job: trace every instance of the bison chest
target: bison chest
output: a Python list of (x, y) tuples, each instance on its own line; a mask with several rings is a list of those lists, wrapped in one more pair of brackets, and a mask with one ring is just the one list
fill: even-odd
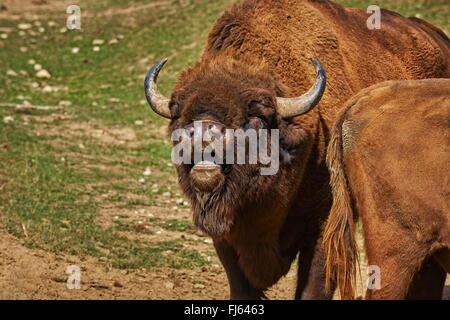
[(238, 254), (239, 259), (238, 262), (240, 267), (252, 285), (258, 288), (264, 289), (274, 284), (289, 271), (293, 258), (285, 256), (280, 253), (279, 246), (277, 242), (268, 243), (260, 242), (259, 242), (245, 244), (241, 243), (234, 246)]

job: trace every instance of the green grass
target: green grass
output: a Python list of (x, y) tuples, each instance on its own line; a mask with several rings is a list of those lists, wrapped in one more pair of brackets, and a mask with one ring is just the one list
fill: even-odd
[(174, 219), (167, 219), (158, 225), (167, 230), (183, 232), (190, 233), (192, 233), (192, 222), (190, 221)]
[[(57, 106), (61, 100), (70, 101), (71, 105), (52, 110), (16, 109), (12, 107), (0, 107), (0, 223), (11, 233), (23, 239), (28, 246), (43, 248), (50, 251), (92, 255), (110, 260), (114, 266), (123, 268), (162, 267), (186, 268), (209, 264), (208, 260), (196, 250), (184, 247), (181, 240), (153, 242), (129, 239), (122, 234), (136, 233), (136, 223), (128, 222), (129, 214), (119, 216), (120, 220), (107, 227), (98, 223), (100, 212), (110, 208), (130, 211), (151, 206), (170, 210), (174, 207), (183, 208), (174, 200), (181, 197), (174, 169), (170, 165), (170, 146), (166, 133), (167, 121), (155, 115), (143, 100), (143, 78), (147, 70), (156, 60), (167, 56), (172, 58), (158, 84), (164, 93), (169, 94), (179, 72), (197, 60), (212, 23), (234, 1), (228, 0), (174, 0), (160, 1), (153, 7), (120, 14), (121, 10), (150, 3), (146, 0), (92, 0), (83, 2), (82, 11), (90, 14), (82, 18), (82, 29), (61, 33), (60, 29), (65, 26), (65, 15), (58, 12), (46, 12), (47, 18), (40, 20), (47, 30), (42, 34), (33, 26), (36, 36), (19, 36), (16, 20), (1, 20), (0, 27), (14, 28), (7, 39), (0, 39), (3, 46), (0, 51), (0, 103), (23, 103), (24, 99), (34, 105)], [(449, 32), (450, 26), (447, 0), (421, 1), (402, 0), (379, 1), (380, 6), (408, 15), (419, 15)], [(169, 218), (146, 221), (170, 232), (192, 233), (190, 221)], [(32, 58), (53, 76), (44, 80), (35, 77), (34, 67), (26, 62)], [(347, 0), (340, 3), (366, 9), (371, 1)], [(136, 136), (121, 141), (120, 128), (131, 128)], [(93, 39), (104, 39), (99, 52), (93, 52)], [(41, 90), (46, 86), (56, 87), (60, 91), (48, 93)], [(50, 19), (59, 25), (53, 28), (45, 26)], [(141, 175), (148, 166), (153, 173), (148, 176)], [(7, 70), (14, 70), (19, 76), (6, 75)], [(5, 117), (13, 117), (14, 121), (7, 123), (2, 122)], [(31, 89), (33, 83), (38, 83), (41, 89)], [(118, 39), (118, 44), (108, 44), (111, 39)], [(92, 17), (106, 12), (111, 13), (97, 18)], [(19, 47), (26, 47), (28, 52), (20, 52)], [(80, 49), (76, 55), (71, 52), (75, 47)], [(27, 76), (20, 75), (20, 71), (26, 72)], [(114, 141), (104, 140), (111, 136)], [(144, 235), (153, 233), (140, 231)]]

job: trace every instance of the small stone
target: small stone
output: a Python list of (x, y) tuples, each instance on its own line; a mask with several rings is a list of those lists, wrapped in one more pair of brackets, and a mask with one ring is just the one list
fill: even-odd
[(110, 102), (115, 103), (116, 103), (120, 102), (120, 99), (116, 98), (111, 98), (107, 100)]
[(47, 70), (43, 69), (41, 70), (36, 73), (36, 77), (41, 78), (51, 78), (51, 76), (49, 72)]
[(73, 47), (75, 48), (72, 48), (71, 52), (74, 54), (78, 53), (79, 52), (79, 48), (77, 47)]
[(37, 71), (38, 71), (42, 70), (42, 66), (39, 64), (35, 64), (34, 66), (34, 70)]
[(81, 149), (85, 149), (85, 146), (81, 143), (77, 146)]
[(23, 52), (27, 52), (28, 50), (28, 48), (26, 47), (20, 47), (20, 51)]
[(50, 27), (55, 27), (56, 26), (56, 22), (52, 21), (48, 21), (47, 25)]
[(140, 183), (144, 183), (147, 181), (143, 178), (139, 178), (138, 181)]
[(72, 105), (72, 102), (71, 101), (67, 101), (63, 100), (58, 103), (59, 106), (68, 107)]
[(170, 197), (171, 193), (170, 195), (170, 192), (166, 192), (161, 195), (164, 197)]
[(205, 287), (205, 285), (201, 284), (195, 284), (194, 287), (196, 289), (204, 289)]
[(6, 116), (3, 118), (3, 122), (7, 124), (13, 122), (14, 120), (15, 119), (11, 116)]
[(0, 33), (0, 38), (3, 39), (7, 39), (8, 38), (8, 34), (4, 33), (2, 33), (1, 35)]
[(31, 88), (35, 89), (39, 87), (39, 84), (36, 82), (34, 82), (30, 84)]
[(18, 35), (19, 34), (20, 36), (24, 36), (27, 34), (23, 31), (19, 31)]
[(119, 41), (116, 39), (112, 39), (108, 42), (111, 46), (113, 44), (117, 44)]
[(100, 45), (104, 44), (105, 40), (101, 39), (97, 39), (93, 40), (92, 44), (95, 45)]
[(22, 30), (26, 30), (32, 28), (32, 25), (28, 23), (22, 23), (18, 25), (18, 28)]
[(40, 28), (39, 26), (38, 31), (41, 33), (45, 32), (45, 28), (41, 27)]
[(27, 62), (28, 64), (33, 65), (36, 63), (34, 59), (29, 59)]
[(211, 244), (213, 243), (212, 239), (210, 239), (208, 238), (204, 240), (204, 243)]
[(135, 123), (135, 125), (140, 126), (142, 126), (144, 123), (144, 121), (140, 120), (136, 120)]
[(14, 70), (9, 69), (8, 71), (7, 69), (7, 75), (10, 76), (14, 76), (14, 77), (18, 75)]
[(174, 283), (170, 282), (166, 282), (165, 285), (166, 288), (170, 290), (173, 290), (174, 288)]
[(100, 47), (96, 46), (94, 48), (93, 46), (93, 51), (96, 52), (100, 51)]
[(64, 33), (67, 32), (67, 28), (64, 27), (59, 30), (60, 33)]
[(144, 176), (150, 176), (151, 174), (152, 173), (150, 168), (148, 166), (143, 173)]
[(39, 27), (40, 26), (42, 25), (40, 21), (36, 20), (37, 21), (34, 21), (33, 25), (34, 23), (34, 25)]
[(35, 33), (37, 32), (32, 31), (34, 30), (30, 30), (28, 31), (29, 35), (34, 36), (38, 35)]
[(52, 87), (47, 85), (48, 86), (43, 86), (45, 87), (41, 90), (44, 92), (48, 93), (53, 92), (53, 88)]
[(92, 102), (92, 104), (90, 105), (94, 106), (98, 106), (98, 103), (96, 102)]
[(124, 39), (124, 36), (120, 34), (116, 36), (118, 37), (116, 38), (120, 39)]
[(20, 70), (19, 73), (23, 76), (28, 76), (28, 73), (24, 70)]

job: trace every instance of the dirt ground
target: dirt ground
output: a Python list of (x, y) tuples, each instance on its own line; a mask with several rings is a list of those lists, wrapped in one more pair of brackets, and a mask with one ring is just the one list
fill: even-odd
[[(21, 240), (17, 239), (3, 231), (0, 231), (0, 299), (144, 299), (228, 299), (228, 287), (225, 274), (221, 266), (204, 267), (193, 269), (178, 270), (174, 269), (133, 270), (116, 270), (106, 263), (91, 257), (54, 254), (42, 250), (30, 249), (21, 244)], [(267, 293), (268, 299), (292, 299), (295, 291), (295, 267)], [(80, 289), (68, 289), (67, 282), (70, 274), (66, 273), (68, 267), (76, 264), (80, 269)], [(447, 277), (447, 285), (444, 295), (444, 299), (450, 299), (450, 281)]]
[[(221, 266), (205, 267), (186, 270), (167, 269), (159, 270), (120, 270), (112, 268), (106, 263), (90, 257), (53, 254), (42, 250), (30, 249), (22, 245), (21, 241), (0, 230), (0, 299), (228, 299), (228, 287), (225, 275)], [(291, 272), (267, 294), (272, 299), (292, 299), (294, 292), (295, 272)], [(66, 284), (69, 276), (66, 271), (71, 264), (80, 267), (80, 289), (69, 289)]]

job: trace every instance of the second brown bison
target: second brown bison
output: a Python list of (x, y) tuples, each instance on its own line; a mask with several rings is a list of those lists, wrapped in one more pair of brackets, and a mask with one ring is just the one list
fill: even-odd
[[(325, 255), (322, 245), (321, 231), (331, 206), (331, 193), (325, 159), (330, 129), (342, 103), (358, 91), (377, 82), (392, 79), (419, 79), (433, 77), (450, 77), (450, 41), (440, 30), (419, 19), (408, 19), (387, 10), (382, 11), (381, 30), (368, 30), (366, 24), (369, 15), (364, 10), (348, 9), (327, 0), (246, 0), (224, 13), (214, 25), (210, 33), (200, 61), (181, 74), (170, 98), (164, 97), (157, 89), (156, 79), (164, 61), (157, 64), (148, 74), (145, 84), (146, 97), (155, 112), (171, 120), (169, 131), (185, 128), (190, 133), (195, 120), (219, 133), (226, 129), (280, 129), (280, 168), (276, 175), (259, 175), (260, 164), (211, 165), (206, 167), (199, 163), (176, 165), (181, 187), (191, 202), (194, 222), (199, 229), (212, 237), (217, 253), (223, 264), (229, 280), (231, 298), (250, 299), (261, 298), (265, 290), (286, 274), (299, 253), (298, 280), (295, 298), (312, 299), (324, 299), (332, 297), (332, 292), (325, 292)], [(324, 73), (320, 64), (316, 63), (317, 80), (307, 58), (317, 58), (327, 70), (328, 86), (320, 102), (325, 84)]]
[(341, 296), (352, 298), (357, 262), (357, 251), (355, 243), (355, 219), (361, 219), (368, 264), (379, 267), (380, 287), (367, 291), (366, 297), (373, 299), (394, 299), (417, 298), (440, 299), (445, 281), (446, 271), (450, 273), (450, 196), (448, 172), (450, 160), (450, 79), (429, 79), (413, 81), (385, 82), (365, 89), (349, 100), (336, 122), (328, 149), (327, 161), (330, 169), (333, 194), (333, 204), (324, 235), (328, 261), (327, 266), (329, 279), (338, 280)]

